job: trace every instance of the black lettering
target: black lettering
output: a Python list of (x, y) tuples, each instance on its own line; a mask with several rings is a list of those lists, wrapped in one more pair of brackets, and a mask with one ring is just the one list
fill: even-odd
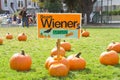
[(47, 19), (43, 20), (41, 17), (42, 26), (45, 27), (46, 25), (50, 28), (52, 20), (52, 19), (51, 17), (50, 21)]
[(41, 15), (40, 17), (43, 28), (45, 28), (47, 26), (49, 28), (75, 28), (78, 22), (76, 21), (53, 21), (55, 20), (51, 17), (53, 16), (47, 16)]
[(62, 28), (61, 24), (58, 20), (57, 22), (56, 20), (55, 25), (56, 28), (60, 28), (61, 27)]
[(63, 28), (63, 25), (66, 29), (67, 25), (67, 22), (65, 21), (61, 21), (61, 25)]
[(68, 21), (68, 27), (71, 28), (74, 26), (72, 21)]

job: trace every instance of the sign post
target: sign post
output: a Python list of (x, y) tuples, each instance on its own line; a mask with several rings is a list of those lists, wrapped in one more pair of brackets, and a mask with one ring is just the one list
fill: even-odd
[(38, 37), (41, 38), (60, 38), (58, 39), (63, 38), (80, 38), (81, 32), (80, 33), (81, 26), (81, 22), (82, 14), (78, 13), (80, 14), (76, 13), (38, 13), (37, 15), (37, 19), (38, 33)]

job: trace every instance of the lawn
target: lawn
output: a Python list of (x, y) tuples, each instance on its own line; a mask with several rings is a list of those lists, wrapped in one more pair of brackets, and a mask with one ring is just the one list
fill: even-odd
[[(83, 37), (79, 38), (81, 39), (66, 39), (66, 41), (70, 42), (72, 46), (72, 50), (67, 52), (66, 53), (66, 57), (72, 54), (79, 53), (77, 52), (82, 52), (82, 54), (81, 56), (86, 60), (87, 64), (85, 69), (83, 70), (74, 71), (70, 71), (68, 75), (65, 77), (53, 77), (49, 75), (48, 70), (44, 67), (45, 61), (50, 55), (50, 52), (53, 47), (54, 47), (57, 40), (58, 39), (41, 39), (37, 38), (37, 28), (35, 27), (26, 28), (16, 27), (4, 27), (6, 28), (0, 27), (0, 37), (2, 37), (4, 41), (3, 45), (0, 45), (0, 80), (119, 80), (120, 78), (120, 64), (113, 66), (108, 66), (100, 64), (99, 59), (100, 54), (106, 50), (107, 45), (113, 41), (120, 42), (120, 28), (106, 28), (102, 27), (96, 28), (91, 28), (87, 27), (86, 29), (90, 32), (90, 37), (85, 38)], [(18, 53), (22, 50), (25, 50), (26, 53), (30, 55), (32, 59), (32, 64), (31, 69), (32, 70), (28, 71), (21, 72), (10, 69), (9, 62), (9, 60), (13, 54)], [(24, 32), (28, 37), (27, 41), (23, 42), (18, 41), (17, 38), (18, 34)], [(13, 34), (14, 38), (11, 40), (9, 40), (5, 39), (5, 36), (8, 32), (12, 34)], [(63, 40), (62, 38), (61, 41)]]

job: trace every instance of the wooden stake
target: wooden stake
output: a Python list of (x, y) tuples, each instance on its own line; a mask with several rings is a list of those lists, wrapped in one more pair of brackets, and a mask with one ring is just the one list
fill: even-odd
[(56, 43), (57, 47), (58, 54), (57, 56), (59, 59), (60, 55), (60, 39), (58, 39)]

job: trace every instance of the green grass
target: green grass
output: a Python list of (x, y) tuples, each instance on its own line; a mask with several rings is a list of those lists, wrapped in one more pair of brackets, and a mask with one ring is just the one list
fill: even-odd
[[(81, 56), (86, 60), (87, 64), (85, 69), (84, 70), (72, 71), (69, 72), (68, 76), (64, 77), (54, 77), (50, 76), (47, 69), (45, 69), (44, 64), (46, 59), (50, 56), (50, 52), (51, 50), (55, 45), (57, 39), (38, 39), (37, 36), (37, 28), (35, 27), (26, 28), (16, 27), (8, 27), (6, 28), (0, 27), (0, 37), (2, 37), (4, 41), (4, 45), (0, 45), (0, 80), (119, 80), (120, 78), (120, 64), (119, 64), (115, 66), (107, 66), (100, 64), (99, 59), (100, 54), (105, 51), (108, 44), (113, 41), (117, 41), (120, 42), (120, 28), (87, 28), (87, 29), (90, 33), (90, 37), (86, 38), (74, 39), (67, 39), (67, 41), (71, 43), (72, 47), (72, 50), (68, 52), (66, 52), (66, 56), (69, 56), (70, 54), (74, 54), (80, 51), (82, 54)], [(30, 71), (20, 72), (10, 69), (9, 62), (9, 60), (13, 54), (20, 52), (23, 48), (24, 49), (26, 53), (30, 55), (32, 58), (32, 66)], [(28, 38), (26, 42), (19, 42), (17, 39), (17, 34), (24, 32), (26, 35), (27, 33)], [(5, 36), (8, 32), (12, 34), (13, 34), (14, 38), (13, 40), (7, 40), (6, 41)]]

